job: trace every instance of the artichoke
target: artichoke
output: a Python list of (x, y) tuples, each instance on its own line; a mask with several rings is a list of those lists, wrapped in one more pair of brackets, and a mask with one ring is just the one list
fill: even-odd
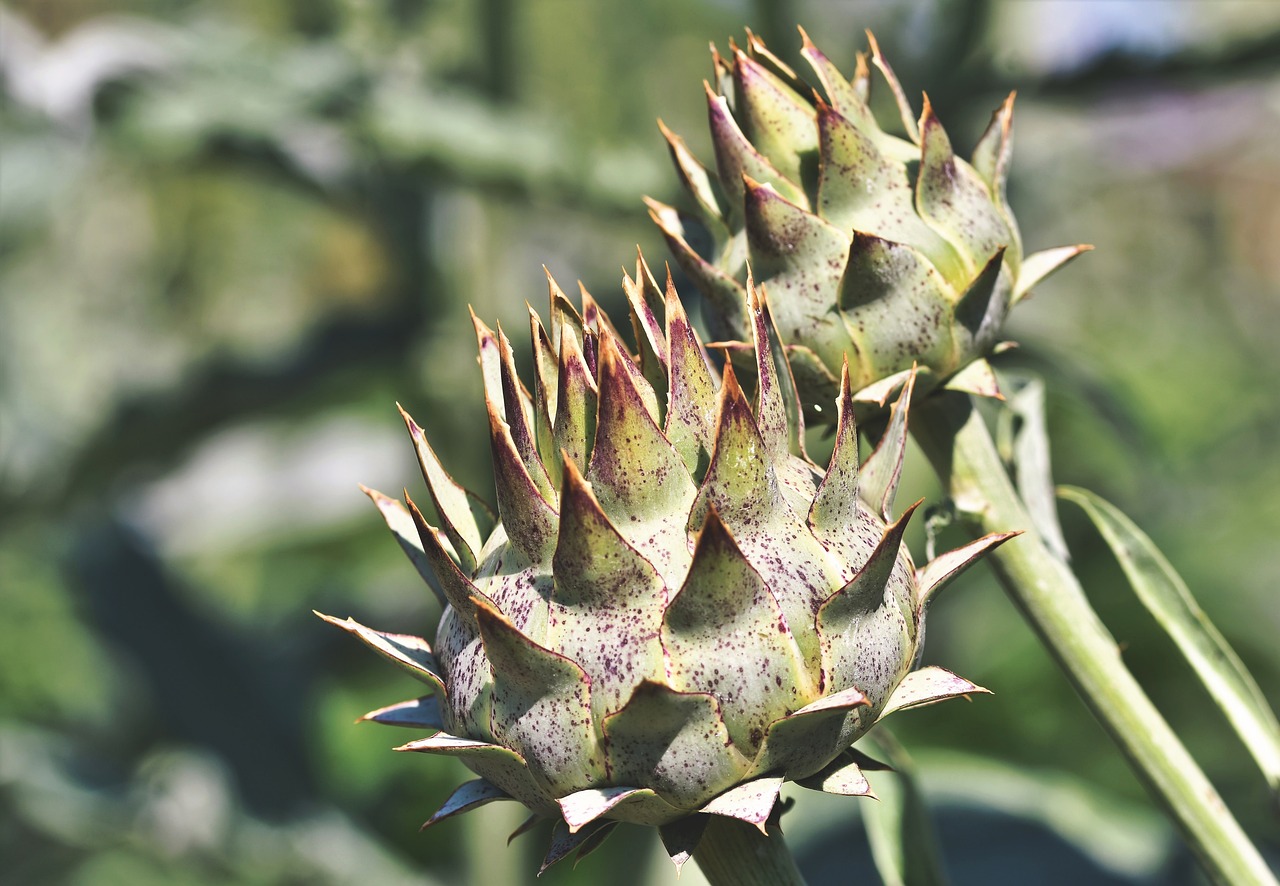
[[(918, 362), (920, 393), (944, 381), (977, 394), (995, 393), (989, 366), (977, 360), (997, 346), (1007, 313), (1041, 278), (1089, 247), (1069, 246), (1023, 256), (1018, 228), (1004, 196), (1011, 146), (1013, 94), (997, 110), (968, 162), (957, 156), (926, 95), (918, 123), (903, 90), (870, 33), (870, 57), (859, 55), (853, 80), (846, 79), (803, 32), (802, 54), (818, 81), (815, 90), (749, 32), (745, 51), (733, 45), (729, 60), (712, 50), (716, 82), (706, 85), (715, 174), (711, 174), (680, 139), (660, 123), (681, 180), (701, 218), (650, 199), (649, 207), (678, 262), (706, 297), (714, 335), (739, 342), (737, 357), (747, 363), (751, 319), (743, 304), (747, 273), (767, 289), (808, 417), (830, 423), (835, 417), (821, 410), (837, 396), (843, 362), (848, 358), (851, 384), (861, 413), (877, 411)], [(873, 66), (890, 93), (893, 122), (877, 120), (871, 97)]]
[(709, 815), (731, 816), (764, 828), (785, 780), (843, 795), (870, 793), (853, 742), (890, 711), (984, 690), (940, 668), (915, 669), (925, 605), (937, 588), (1009, 535), (991, 535), (916, 569), (901, 539), (915, 505), (891, 519), (904, 451), (911, 383), (900, 395), (881, 443), (860, 467), (849, 371), (842, 373), (833, 453), (824, 472), (807, 458), (793, 378), (762, 292), (748, 283), (743, 307), (754, 361), (754, 396), (748, 397), (730, 364), (717, 372), (669, 280), (661, 289), (641, 259), (625, 286), (639, 354), (633, 356), (615, 326), (585, 291), (580, 314), (551, 281), (550, 329), (530, 310), (534, 365), (532, 393), (518, 380), (508, 337), (475, 321), (485, 386), (498, 516), (447, 476), (418, 423), (404, 415), (440, 525), (431, 526), (406, 493), (405, 504), (367, 489), (398, 540), (445, 607), (434, 642), (325, 616), (428, 685), (427, 695), (372, 712), (364, 719), (431, 732), (398, 749), (457, 757), (479, 777), (458, 787), (427, 825), (491, 801), (512, 799), (557, 822), (545, 864), (593, 849), (620, 820), (658, 827), (675, 862), (687, 859)]

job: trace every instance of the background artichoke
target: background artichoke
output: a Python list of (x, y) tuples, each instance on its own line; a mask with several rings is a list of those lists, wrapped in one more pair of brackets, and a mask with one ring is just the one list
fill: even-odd
[(917, 656), (925, 604), (938, 587), (1009, 534), (988, 536), (916, 570), (901, 538), (914, 507), (890, 520), (902, 462), (912, 384), (908, 381), (880, 445), (860, 468), (848, 369), (842, 377), (834, 452), (824, 473), (806, 457), (795, 386), (763, 297), (750, 283), (744, 313), (750, 324), (756, 395), (752, 406), (729, 365), (718, 377), (669, 280), (664, 293), (641, 260), (625, 287), (640, 353), (633, 357), (608, 318), (585, 291), (580, 315), (552, 281), (550, 330), (530, 314), (536, 372), (531, 395), (519, 382), (507, 336), (475, 320), (484, 377), (500, 520), (446, 475), (418, 423), (405, 416), (442, 527), (431, 527), (406, 495), (407, 509), (381, 493), (369, 492), (410, 557), (447, 604), (434, 643), (330, 618), (426, 683), (434, 694), (369, 713), (374, 721), (434, 731), (400, 749), (456, 756), (481, 777), (460, 787), (427, 824), (496, 799), (517, 799), (539, 816), (560, 818), (545, 864), (593, 847), (618, 820), (659, 826), (677, 864), (689, 856), (709, 813), (745, 820), (763, 829), (785, 779), (841, 795), (870, 793), (850, 745), (880, 718), (895, 710), (983, 689), (936, 667), (909, 672)]
[[(648, 205), (680, 264), (707, 297), (713, 333), (727, 339), (749, 340), (750, 319), (743, 306), (747, 273), (768, 290), (805, 407), (813, 419), (836, 397), (843, 360), (848, 359), (855, 400), (882, 403), (917, 362), (923, 387), (948, 378), (997, 345), (1007, 313), (1040, 279), (1088, 247), (1061, 247), (1024, 257), (1017, 225), (1004, 196), (1011, 149), (1012, 93), (996, 112), (968, 162), (957, 156), (926, 95), (918, 123), (900, 84), (869, 31), (870, 56), (859, 54), (853, 80), (844, 77), (803, 32), (802, 54), (818, 80), (815, 89), (749, 32), (745, 51), (732, 44), (728, 60), (713, 49), (714, 82), (705, 84), (714, 154), (714, 175), (701, 165), (681, 139), (662, 126), (683, 185), (701, 212), (701, 221), (653, 199)], [(979, 394), (994, 391), (990, 378), (978, 371), (956, 383)], [(872, 100), (872, 68), (879, 72), (890, 101)]]

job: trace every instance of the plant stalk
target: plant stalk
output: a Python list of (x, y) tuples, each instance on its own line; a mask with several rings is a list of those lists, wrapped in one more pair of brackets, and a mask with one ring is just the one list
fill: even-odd
[(724, 816), (712, 815), (692, 856), (711, 886), (806, 886), (777, 824), (769, 824), (767, 836), (748, 823)]
[(975, 534), (1023, 528), (1026, 534), (999, 547), (987, 556), (1004, 588), (1058, 662), (1089, 709), (1103, 725), (1154, 798), (1163, 805), (1213, 881), (1220, 884), (1276, 884), (1275, 877), (1187, 750), (1123, 663), (1116, 642), (1094, 612), (1071, 568), (1051, 553), (1037, 533), (1003, 465), (989, 432), (969, 395), (945, 391), (922, 402), (912, 415), (912, 431), (957, 507), (961, 518)]

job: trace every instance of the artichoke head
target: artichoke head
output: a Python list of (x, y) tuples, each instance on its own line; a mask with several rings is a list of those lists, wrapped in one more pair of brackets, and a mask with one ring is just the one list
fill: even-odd
[[(869, 33), (870, 55), (859, 55), (853, 79), (846, 78), (806, 36), (801, 52), (816, 81), (812, 87), (753, 35), (726, 59), (713, 49), (714, 83), (705, 84), (714, 161), (712, 171), (702, 165), (678, 136), (661, 127), (696, 216), (650, 199), (650, 210), (680, 265), (706, 297), (713, 334), (729, 341), (749, 342), (751, 321), (744, 296), (748, 272), (767, 289), (808, 417), (830, 423), (836, 417), (822, 408), (837, 398), (843, 362), (848, 360), (851, 383), (861, 413), (877, 410), (919, 363), (919, 393), (953, 377), (997, 346), (1008, 311), (1044, 276), (1089, 247), (1069, 246), (1024, 256), (1019, 230), (1004, 196), (1011, 151), (1012, 94), (996, 112), (968, 162), (957, 156), (926, 95), (918, 122), (895, 75)], [(994, 393), (990, 372), (983, 363), (957, 379), (955, 386), (978, 393)], [(872, 69), (880, 73), (876, 88), (887, 88), (891, 120), (880, 120), (872, 109)]]
[(902, 463), (911, 384), (901, 394), (879, 448), (860, 466), (848, 370), (839, 387), (834, 451), (824, 471), (804, 455), (802, 411), (768, 306), (750, 283), (742, 306), (753, 360), (753, 396), (745, 393), (731, 364), (718, 370), (690, 324), (670, 281), (661, 289), (642, 261), (625, 284), (637, 355), (588, 294), (580, 314), (552, 281), (549, 329), (530, 311), (534, 371), (529, 389), (518, 379), (508, 338), (475, 321), (488, 410), (498, 516), (447, 475), (415, 420), (405, 416), (440, 526), (431, 526), (415, 505), (369, 491), (401, 545), (445, 606), (434, 642), (330, 618), (427, 685), (427, 695), (370, 713), (365, 719), (429, 732), (399, 749), (457, 757), (479, 777), (456, 790), (428, 825), (492, 800), (513, 799), (557, 823), (547, 862), (592, 849), (619, 820), (658, 826), (676, 862), (687, 858), (707, 813), (739, 818), (764, 828), (784, 780), (840, 794), (870, 793), (851, 743), (890, 711), (983, 690), (937, 667), (914, 670), (926, 601), (952, 575), (1008, 536), (992, 535), (916, 569), (901, 538), (914, 506), (894, 520), (893, 503)]

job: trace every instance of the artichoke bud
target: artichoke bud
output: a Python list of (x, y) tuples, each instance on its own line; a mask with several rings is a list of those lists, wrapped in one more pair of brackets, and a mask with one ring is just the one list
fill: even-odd
[[(734, 46), (727, 60), (714, 51), (715, 83), (705, 85), (714, 164), (705, 168), (680, 138), (659, 123), (695, 215), (649, 199), (650, 209), (678, 262), (706, 297), (713, 334), (728, 341), (749, 342), (751, 317), (744, 307), (748, 273), (767, 289), (808, 418), (829, 423), (836, 417), (821, 408), (836, 399), (846, 358), (860, 415), (877, 411), (917, 364), (919, 391), (953, 379), (956, 387), (982, 394), (995, 391), (988, 369), (956, 375), (996, 347), (1008, 312), (1043, 277), (1089, 247), (1069, 246), (1024, 256), (1019, 230), (1004, 195), (1010, 158), (1013, 94), (997, 109), (968, 162), (958, 156), (926, 96), (918, 121), (893, 71), (869, 33), (870, 55), (859, 55), (853, 79), (847, 79), (805, 35), (801, 54), (812, 70), (812, 86), (749, 33), (745, 50)], [(872, 109), (872, 69), (880, 74), (874, 88), (888, 88), (894, 120), (879, 120)]]
[(901, 539), (914, 507), (893, 515), (913, 384), (907, 380), (879, 447), (860, 466), (849, 367), (840, 375), (833, 454), (824, 470), (802, 448), (803, 412), (768, 302), (749, 280), (741, 304), (754, 383), (749, 397), (731, 363), (718, 368), (689, 321), (670, 280), (660, 288), (642, 259), (624, 282), (636, 351), (586, 292), (579, 313), (552, 280), (549, 324), (530, 311), (533, 364), (530, 387), (520, 380), (506, 335), (475, 321), (490, 429), (498, 515), (447, 475), (418, 423), (404, 414), (440, 526), (432, 526), (407, 494), (404, 503), (368, 490), (396, 538), (444, 606), (434, 642), (329, 618), (427, 685), (423, 696), (373, 712), (366, 719), (427, 732), (399, 749), (457, 757), (478, 776), (455, 791), (428, 825), (490, 801), (512, 799), (558, 822), (547, 862), (592, 849), (619, 820), (658, 826), (678, 862), (696, 839), (695, 812), (736, 817), (764, 828), (784, 779), (839, 794), (870, 793), (851, 743), (892, 710), (985, 690), (936, 667), (913, 671), (928, 597), (966, 565), (1009, 536), (992, 535), (916, 570)]

